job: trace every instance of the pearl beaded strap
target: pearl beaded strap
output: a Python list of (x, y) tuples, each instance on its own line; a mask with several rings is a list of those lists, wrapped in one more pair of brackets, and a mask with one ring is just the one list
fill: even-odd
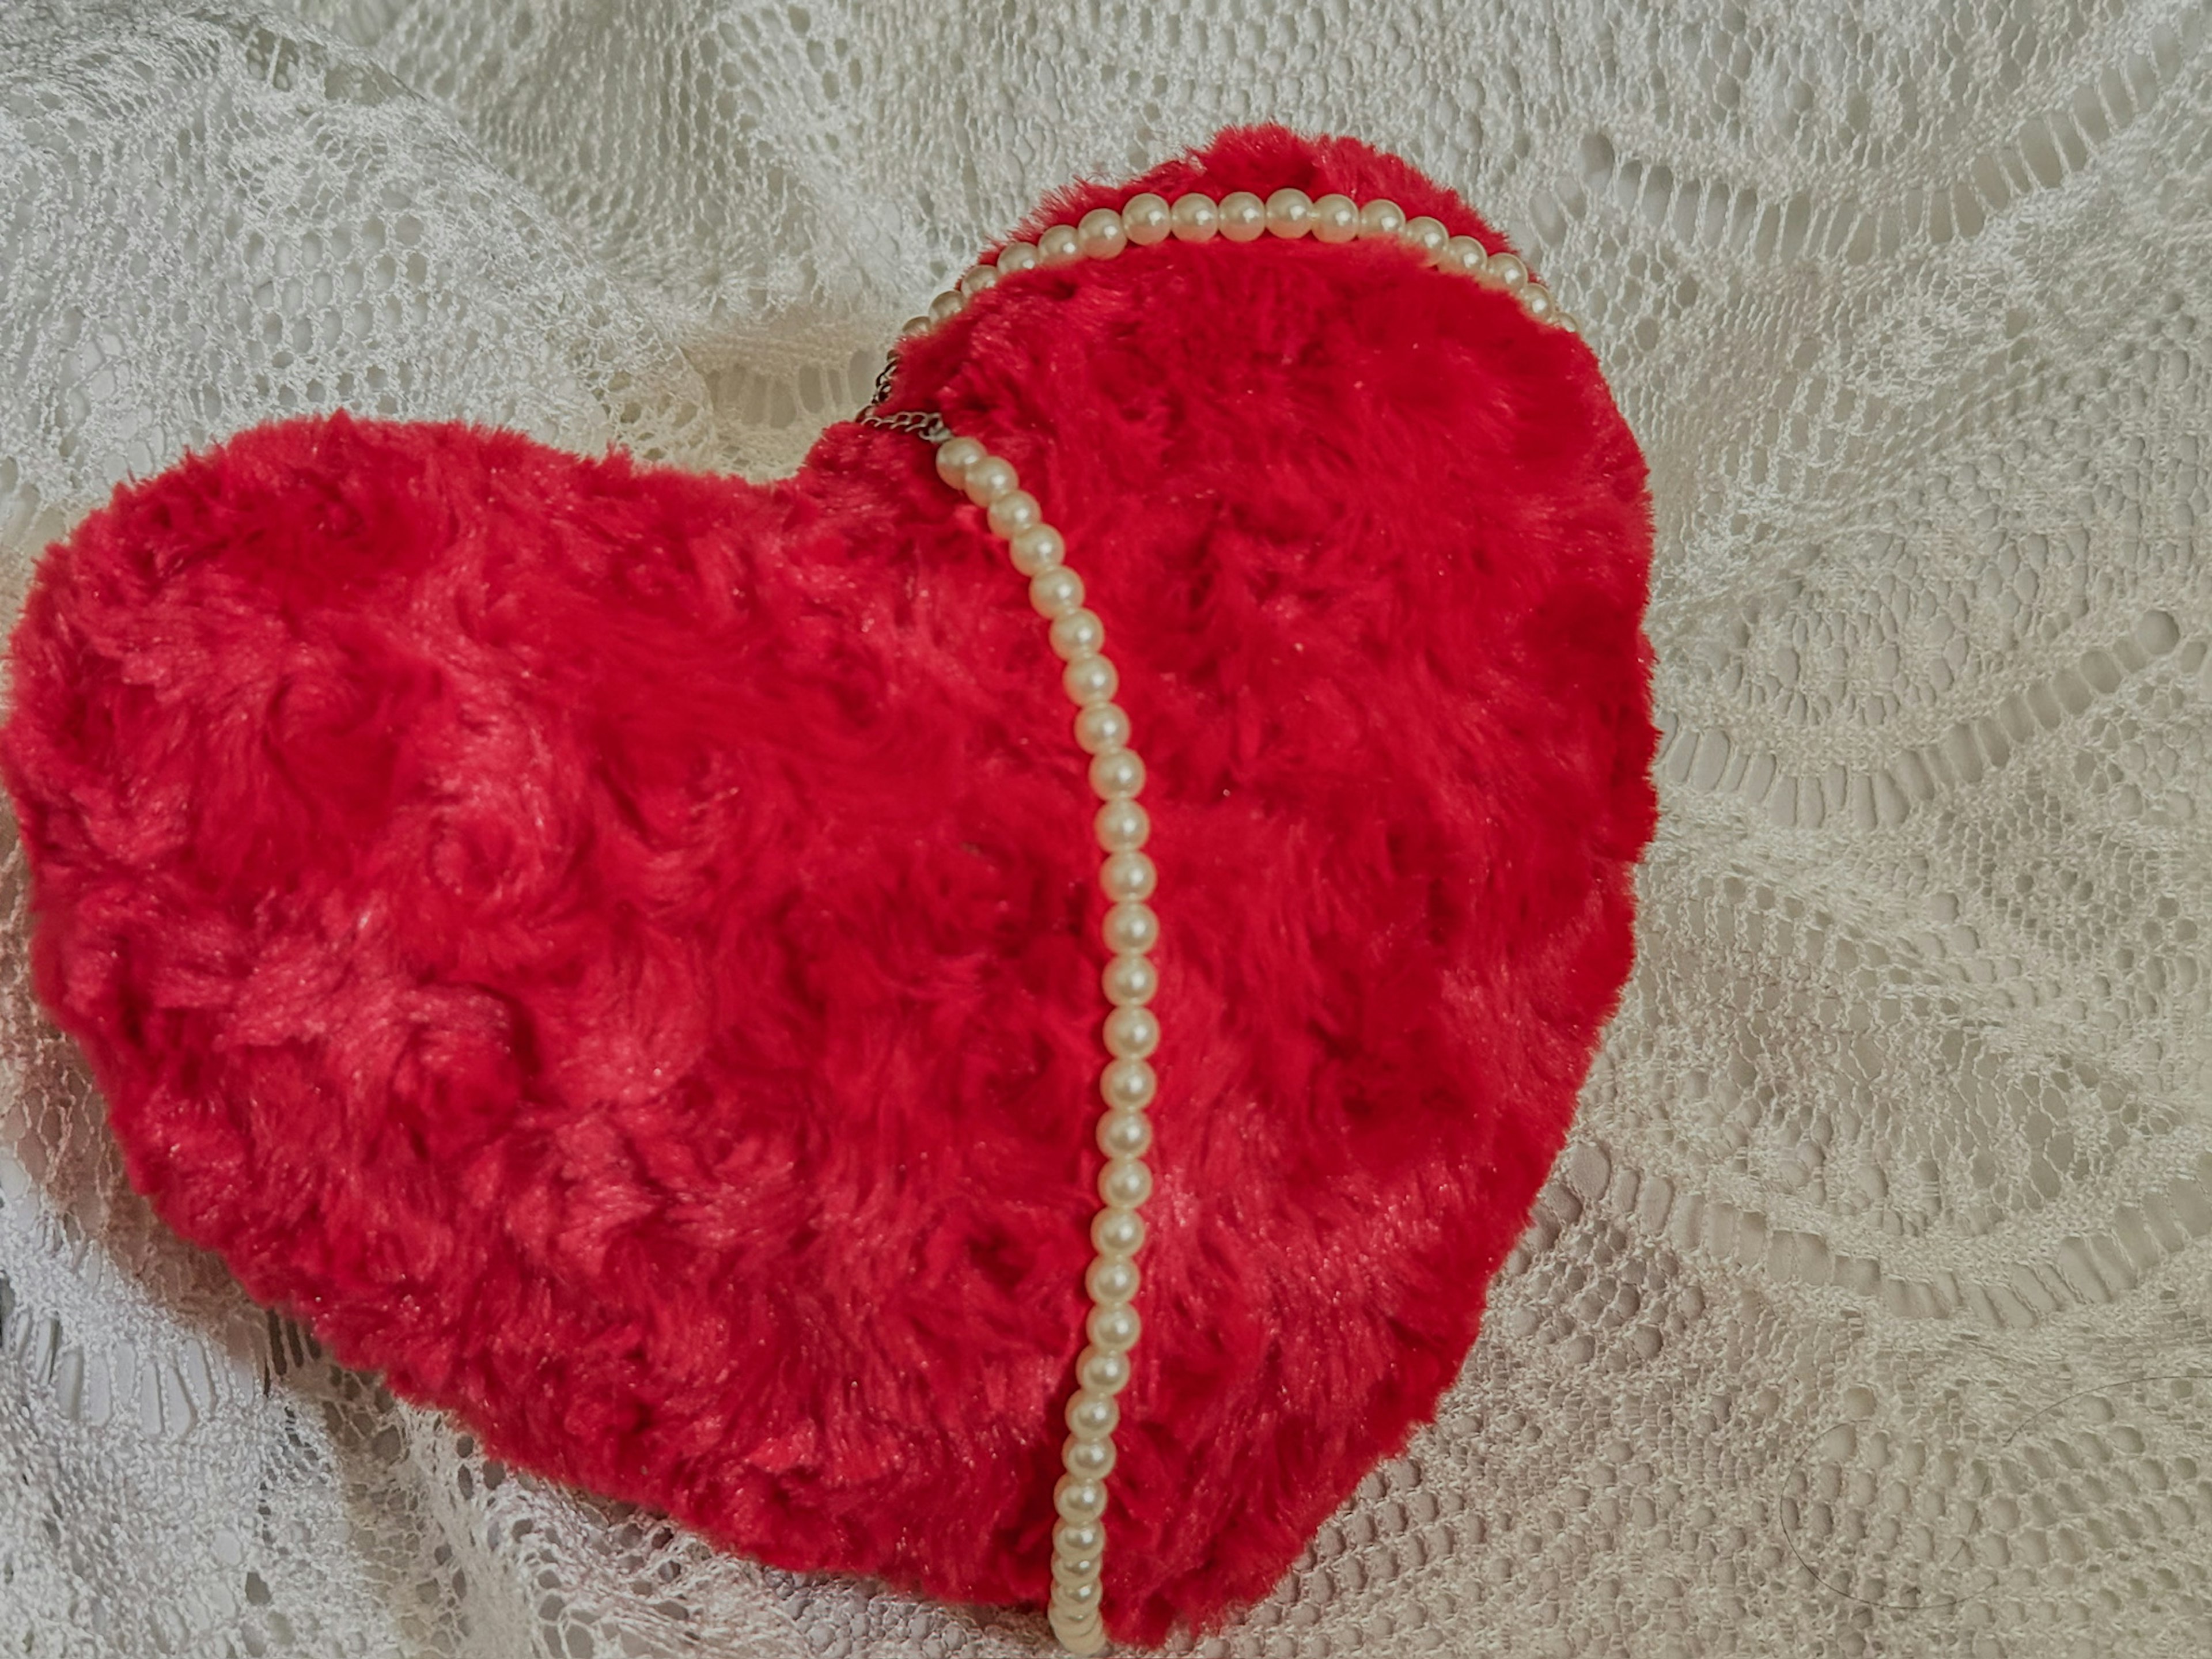
[(1099, 1610), (1107, 1480), (1116, 1461), (1113, 1435), (1140, 1323), (1132, 1303), (1139, 1279), (1134, 1259), (1146, 1235), (1139, 1209), (1152, 1190), (1152, 1173), (1142, 1159), (1153, 1138), (1146, 1109), (1158, 1091), (1150, 1057), (1158, 1048), (1160, 1026), (1148, 1006), (1158, 982), (1149, 955), (1158, 942), (1160, 924), (1148, 902), (1158, 882), (1154, 863), (1141, 849), (1150, 833), (1147, 816), (1136, 799), (1146, 777), (1127, 714), (1113, 702), (1119, 674), (1103, 653), (1103, 623), (1084, 603), (1084, 584), (1065, 563), (1065, 544), (1008, 463), (971, 438), (947, 435), (937, 446), (939, 475), (986, 510), (991, 529), (1006, 540), (1012, 562), (1030, 581), (1030, 603), (1050, 624), (1050, 644), (1065, 663), (1062, 686), (1076, 707), (1075, 740), (1091, 757), (1089, 780), (1102, 802), (1094, 825), (1103, 854), (1099, 881), (1109, 904), (1101, 932), (1109, 957), (1101, 983), (1113, 1009), (1103, 1026), (1108, 1060), (1098, 1084), (1106, 1109), (1097, 1123), (1096, 1142), (1107, 1158), (1097, 1187), (1103, 1205), (1090, 1230), (1097, 1253), (1085, 1277), (1093, 1306), (1085, 1324), (1089, 1342), (1076, 1366), (1079, 1385), (1065, 1409), (1064, 1474), (1056, 1486), (1050, 1622), (1062, 1645), (1079, 1654), (1096, 1654), (1105, 1645)]
[[(1151, 826), (1138, 797), (1146, 778), (1127, 714), (1114, 702), (1119, 673), (1103, 653), (1103, 623), (1084, 605), (1084, 584), (1065, 562), (1066, 544), (1007, 462), (924, 410), (879, 415), (872, 404), (862, 421), (934, 441), (938, 474), (981, 508), (1029, 585), (1032, 606), (1050, 623), (1049, 642), (1065, 664), (1061, 684), (1078, 710), (1073, 726), (1101, 805), (1094, 820), (1108, 908), (1102, 935), (1109, 957), (1101, 983), (1112, 1008), (1102, 1032), (1108, 1058), (1098, 1085), (1105, 1105), (1095, 1137), (1107, 1159), (1097, 1185), (1102, 1205), (1090, 1227), (1096, 1255), (1085, 1276), (1091, 1306), (1074, 1391), (1065, 1407), (1064, 1474), (1057, 1484), (1048, 1620), (1061, 1645), (1075, 1654), (1096, 1655), (1106, 1645), (1101, 1615), (1106, 1481), (1115, 1463), (1115, 1431), (1141, 1322), (1133, 1304), (1139, 1280), (1134, 1259), (1146, 1237), (1140, 1207), (1153, 1190), (1147, 1164), (1160, 1024), (1149, 1007), (1158, 981), (1149, 957), (1158, 939), (1155, 864), (1142, 850)], [(1489, 253), (1475, 238), (1452, 235), (1433, 217), (1410, 218), (1386, 198), (1356, 205), (1349, 198), (1280, 189), (1266, 199), (1239, 191), (1217, 200), (1195, 191), (1170, 203), (1151, 192), (1002, 249), (994, 264), (977, 264), (901, 331), (914, 335), (950, 318), (1008, 273), (1118, 256), (1126, 246), (1165, 241), (1313, 237), (1324, 243), (1394, 237), (1420, 251), (1427, 263), (1515, 295), (1529, 316), (1574, 333), (1579, 327), (1512, 253)], [(877, 387), (877, 405), (887, 398), (893, 366), (888, 363)]]
[(1426, 215), (1409, 219), (1395, 202), (1379, 198), (1360, 204), (1339, 193), (1314, 199), (1297, 189), (1285, 188), (1263, 199), (1249, 191), (1236, 191), (1217, 199), (1199, 191), (1182, 195), (1172, 204), (1150, 191), (1133, 197), (1120, 210), (1102, 208), (1085, 214), (1076, 225), (1054, 225), (1033, 243), (1014, 241), (1000, 249), (994, 264), (978, 264), (933, 301), (927, 315), (908, 320), (902, 333), (920, 332), (959, 313), (974, 295), (994, 285), (1002, 276), (1037, 266), (1057, 267), (1085, 259), (1113, 259), (1128, 245), (1152, 246), (1172, 237), (1185, 242), (1206, 242), (1218, 235), (1233, 243), (1249, 243), (1266, 234), (1289, 240), (1309, 236), (1324, 244), (1395, 238), (1419, 250), (1427, 263), (1516, 296), (1529, 317), (1577, 334), (1581, 325), (1530, 273), (1525, 263), (1510, 252), (1489, 252), (1475, 237), (1452, 235), (1440, 222)]

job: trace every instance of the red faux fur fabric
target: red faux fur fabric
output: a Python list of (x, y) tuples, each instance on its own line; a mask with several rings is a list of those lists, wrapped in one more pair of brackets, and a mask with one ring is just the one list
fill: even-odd
[[(39, 989), (92, 1060), (133, 1179), (168, 1222), (399, 1395), (453, 1410), (516, 1464), (669, 1511), (726, 1546), (786, 1567), (858, 1571), (955, 1600), (1042, 1602), (1064, 1404), (1082, 1336), (1103, 1014), (1092, 802), (1043, 629), (998, 544), (912, 437), (842, 423), (776, 486), (556, 453), (516, 434), (326, 416), (258, 428), (122, 491), (47, 557), (17, 633), (4, 763), (33, 869)], [(1643, 462), (1585, 344), (1394, 244), (1163, 245), (1008, 280), (904, 355), (896, 393), (1011, 459), (1065, 537), (1105, 626), (1151, 780), (1165, 1037), (1138, 1346), (1108, 1512), (1107, 1623), (1124, 1640), (1207, 1623), (1271, 1589), (1319, 1522), (1431, 1412), (1471, 1346), (1487, 1281), (1523, 1224), (1632, 957), (1632, 869), (1654, 825), (1644, 606), (1650, 536)], [(1382, 195), (1499, 246), (1457, 198), (1360, 143), (1242, 130), (1127, 186), (1070, 191), (1048, 217), (1191, 187)]]

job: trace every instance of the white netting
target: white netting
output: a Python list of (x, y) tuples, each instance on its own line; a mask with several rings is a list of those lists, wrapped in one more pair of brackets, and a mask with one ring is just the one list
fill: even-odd
[[(859, 401), (895, 325), (1044, 191), (1074, 175), (1127, 173), (1237, 118), (1355, 132), (1407, 155), (1499, 220), (1585, 321), (1654, 467), (1663, 828), (1644, 875), (1643, 954), (1569, 1148), (1440, 1422), (1370, 1481), (1274, 1598), (1212, 1647), (1237, 1654), (2202, 1655), (2212, 1648), (2212, 580), (2201, 546), (2212, 398), (2212, 64), (2203, 6), (1674, 3), (1212, 0), (1182, 8), (566, 0), (323, 0), (294, 9), (202, 5), (0, 8), (0, 562), (12, 603), (40, 548), (128, 474), (264, 416), (317, 405), (499, 422), (587, 452), (614, 441), (693, 465), (774, 473)], [(638, 1514), (507, 1476), (451, 1427), (333, 1368), (153, 1223), (125, 1188), (79, 1068), (27, 997), (19, 860), (9, 858), (0, 1000), (0, 1649), (21, 1655), (981, 1656), (1031, 1650), (1039, 1629), (721, 1559)]]

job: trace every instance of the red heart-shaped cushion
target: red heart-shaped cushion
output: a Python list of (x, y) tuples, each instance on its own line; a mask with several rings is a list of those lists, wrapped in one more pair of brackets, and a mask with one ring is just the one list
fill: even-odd
[[(860, 1571), (952, 1599), (1036, 1602), (1045, 1595), (1062, 1409), (1084, 1326), (1103, 1003), (1091, 799), (1042, 627), (997, 539), (908, 434), (842, 423), (793, 479), (770, 486), (553, 451), (512, 434), (327, 417), (257, 429), (119, 494), (46, 559), (18, 634), (5, 760), (35, 878), (37, 983), (93, 1061), (133, 1180), (172, 1225), (399, 1394), (453, 1410), (514, 1462), (670, 1512), (723, 1544), (787, 1567)], [(1651, 831), (1644, 465), (1584, 343), (1400, 242), (1166, 243), (1010, 277), (903, 354), (896, 403), (932, 408), (1018, 466), (1091, 589), (1151, 775), (1164, 1037), (1138, 1345), (1109, 1492), (1105, 1616), (1116, 1636), (1148, 1640), (1266, 1592), (1364, 1473), (1429, 1414), (1469, 1350), (1488, 1279), (1522, 1224), (1631, 958), (1632, 866)], [(1187, 188), (1384, 196), (1498, 246), (1457, 199), (1360, 144), (1252, 129), (1125, 188), (1070, 191), (1049, 217)]]

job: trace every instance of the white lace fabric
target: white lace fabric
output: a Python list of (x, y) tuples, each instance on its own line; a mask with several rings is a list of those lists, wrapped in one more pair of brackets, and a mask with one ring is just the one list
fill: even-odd
[[(130, 476), (257, 421), (310, 407), (505, 423), (556, 444), (772, 476), (860, 402), (895, 327), (1046, 191), (1077, 175), (1121, 176), (1246, 118), (1355, 133), (1409, 156), (1505, 228), (1585, 325), (1653, 467), (1662, 827), (1642, 876), (1641, 955), (1569, 1146), (1439, 1419), (1370, 1479), (1270, 1601), (1196, 1647), (1224, 1654), (2202, 1656), (2212, 1647), (2212, 573), (2203, 544), (2212, 412), (2212, 66), (2204, 6), (1587, 1), (998, 7), (902, 0), (56, 4), (0, 9), (0, 562), (12, 608), (42, 547)], [(719, 1556), (663, 1522), (501, 1470), (456, 1426), (338, 1369), (155, 1223), (126, 1187), (81, 1063), (29, 998), (21, 860), (9, 836), (0, 956), (0, 1651), (32, 1656), (996, 1656), (1039, 1650), (1039, 1618), (947, 1607)]]

